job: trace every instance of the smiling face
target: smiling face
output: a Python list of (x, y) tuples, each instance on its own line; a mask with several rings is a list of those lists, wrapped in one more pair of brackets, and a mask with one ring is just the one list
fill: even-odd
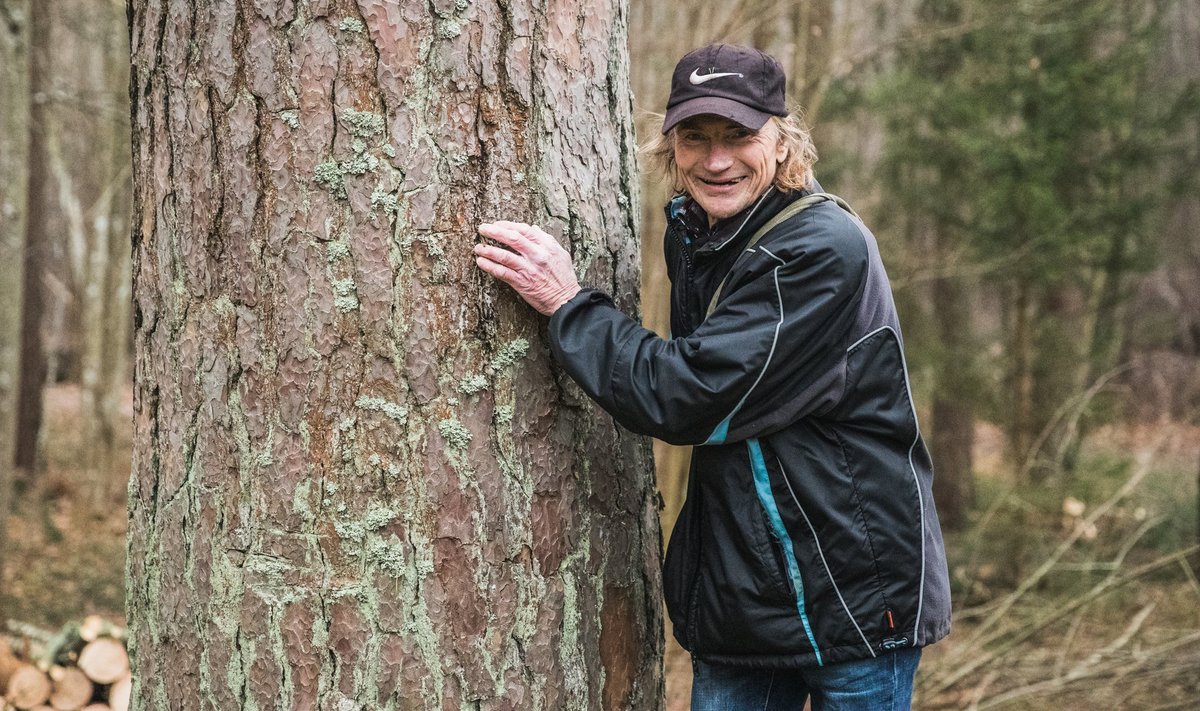
[(683, 121), (672, 130), (675, 162), (683, 188), (707, 213), (710, 227), (719, 220), (733, 216), (755, 201), (772, 184), (779, 164), (787, 156), (787, 150), (773, 121), (769, 121), (756, 131), (745, 127), (727, 118), (711, 115), (701, 115)]

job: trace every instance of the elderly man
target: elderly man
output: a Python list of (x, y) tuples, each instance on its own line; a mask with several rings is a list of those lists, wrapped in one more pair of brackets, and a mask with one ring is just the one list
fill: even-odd
[(644, 149), (673, 182), (678, 194), (667, 205), (666, 259), (671, 281), (671, 339), (661, 339), (615, 308), (607, 294), (578, 285), (569, 256), (545, 231), (516, 221), (483, 224), (478, 231), (497, 243), (476, 245), (478, 267), (513, 287), (533, 307), (550, 318), (549, 331), (554, 357), (587, 394), (627, 428), (675, 443), (695, 444), (686, 500), (670, 540), (664, 566), (665, 595), (676, 638), (694, 659), (693, 709), (799, 709), (810, 696), (815, 709), (907, 709), (921, 648), (947, 635), (950, 624), (949, 586), (942, 538), (931, 495), (931, 466), (913, 408), (894, 303), (874, 237), (844, 201), (821, 192), (811, 173), (816, 154), (803, 123), (785, 107), (783, 70), (775, 59), (755, 49), (713, 44), (687, 54), (675, 69), (661, 135)]

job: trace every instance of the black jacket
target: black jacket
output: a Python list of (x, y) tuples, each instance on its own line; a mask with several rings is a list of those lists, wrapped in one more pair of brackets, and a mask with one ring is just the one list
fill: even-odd
[[(670, 540), (664, 566), (664, 588), (675, 635), (685, 649), (709, 662), (764, 667), (802, 667), (871, 657), (889, 649), (930, 644), (950, 631), (950, 600), (943, 542), (931, 495), (932, 469), (912, 404), (895, 307), (874, 237), (857, 218), (830, 201), (816, 205), (776, 227), (751, 249), (744, 248), (755, 230), (801, 194), (769, 190), (753, 205), (709, 231), (686, 197), (669, 204), (665, 250), (672, 287), (672, 338), (663, 340), (617, 310), (603, 292), (585, 290), (553, 314), (549, 331), (555, 357), (583, 389), (626, 428), (674, 443), (695, 445), (686, 501)], [(728, 275), (712, 315), (704, 314), (718, 284)]]

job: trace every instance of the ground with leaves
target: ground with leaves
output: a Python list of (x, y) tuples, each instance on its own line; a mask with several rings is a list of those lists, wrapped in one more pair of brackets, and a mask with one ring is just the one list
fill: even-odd
[(94, 496), (92, 483), (84, 477), (82, 463), (91, 455), (80, 450), (80, 390), (76, 385), (48, 387), (45, 397), (45, 470), (17, 493), (8, 523), (4, 578), (0, 587), (0, 620), (12, 619), (53, 630), (89, 614), (99, 614), (116, 622), (123, 622), (126, 512), (124, 497), (130, 459), (132, 404), (130, 392), (123, 398), (124, 425), (116, 434), (116, 452), (103, 496)]

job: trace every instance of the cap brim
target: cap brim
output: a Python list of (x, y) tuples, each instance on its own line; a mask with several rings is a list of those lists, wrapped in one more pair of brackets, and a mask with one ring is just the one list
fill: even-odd
[(714, 115), (727, 118), (749, 129), (759, 130), (773, 114), (756, 110), (734, 100), (713, 96), (705, 96), (682, 102), (668, 109), (664, 118), (662, 133), (666, 134), (681, 121), (699, 115)]

